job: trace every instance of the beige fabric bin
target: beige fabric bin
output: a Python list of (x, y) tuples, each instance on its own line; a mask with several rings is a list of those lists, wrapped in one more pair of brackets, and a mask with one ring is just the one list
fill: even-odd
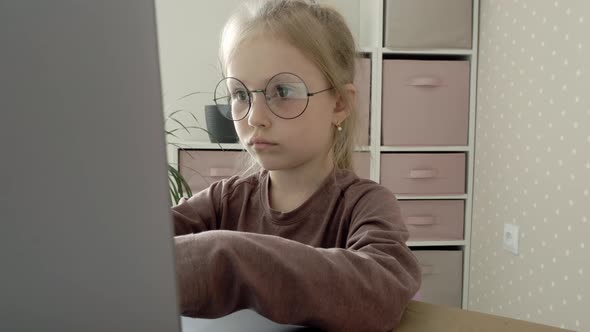
[(460, 308), (462, 301), (462, 286), (463, 264), (463, 252), (459, 250), (412, 250), (419, 262), (422, 270), (422, 284), (419, 290), (421, 301), (435, 304), (444, 305)]
[(191, 190), (195, 193), (207, 188), (214, 182), (236, 175), (242, 170), (240, 163), (241, 157), (248, 152), (234, 151), (198, 150), (178, 150), (178, 156), (179, 172), (184, 176), (188, 183)]
[(410, 234), (409, 241), (440, 241), (463, 240), (464, 236), (464, 200), (401, 200), (399, 203), (404, 220)]
[(465, 185), (466, 169), (465, 167), (466, 157), (464, 153), (381, 153), (381, 162), (380, 183), (391, 190), (394, 194), (421, 195), (445, 195), (464, 194), (466, 191)]
[(358, 151), (353, 153), (353, 169), (359, 178), (370, 179), (370, 165), (371, 157), (369, 152), (360, 152)]
[(382, 129), (382, 145), (391, 146), (465, 146), (468, 142), (469, 108), (469, 61), (433, 61), (411, 60), (384, 60), (383, 65)]
[(389, 48), (410, 49), (429, 49), (433, 48), (444, 49), (450, 48), (459, 49), (471, 49), (472, 35), (472, 8), (473, 4), (471, 0), (387, 0), (385, 5), (384, 46)]

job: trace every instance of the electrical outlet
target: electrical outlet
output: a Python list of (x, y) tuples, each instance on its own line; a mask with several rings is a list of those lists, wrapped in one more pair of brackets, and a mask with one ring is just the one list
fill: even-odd
[(504, 224), (503, 243), (504, 249), (509, 251), (518, 256), (519, 246), (519, 227), (515, 225), (511, 224)]

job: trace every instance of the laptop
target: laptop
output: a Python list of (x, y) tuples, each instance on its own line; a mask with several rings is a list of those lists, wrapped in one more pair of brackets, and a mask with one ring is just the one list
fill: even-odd
[(143, 331), (267, 331), (294, 331), (302, 328), (277, 324), (247, 310), (214, 320), (183, 318), (178, 313), (174, 267), (173, 233), (170, 219), (163, 119), (154, 9), (152, 1), (42, 1), (20, 0), (0, 3), (0, 108), (1, 112), (0, 131), (0, 331)]

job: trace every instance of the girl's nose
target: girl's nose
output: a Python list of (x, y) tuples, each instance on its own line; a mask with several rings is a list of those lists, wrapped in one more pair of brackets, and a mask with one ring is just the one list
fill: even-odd
[(253, 127), (261, 127), (259, 126), (268, 127), (270, 124), (270, 110), (266, 101), (266, 97), (263, 91), (256, 90), (251, 92), (251, 106), (248, 116), (248, 124)]

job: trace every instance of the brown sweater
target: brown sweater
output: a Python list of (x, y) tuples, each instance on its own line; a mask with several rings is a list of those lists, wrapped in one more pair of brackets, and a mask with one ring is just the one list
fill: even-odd
[(395, 196), (386, 188), (372, 181), (358, 178), (353, 172), (346, 170), (334, 170), (314, 194), (295, 210), (283, 214), (270, 208), (268, 191), (269, 173), (263, 170), (256, 174), (241, 178), (236, 176), (214, 183), (208, 188), (172, 208), (175, 234), (176, 264), (181, 310), (184, 316), (207, 318), (220, 317), (241, 309), (250, 308), (275, 322), (316, 327), (329, 331), (388, 331), (396, 327), (406, 306), (421, 284), (421, 272), (417, 261), (405, 243), (408, 237)]

